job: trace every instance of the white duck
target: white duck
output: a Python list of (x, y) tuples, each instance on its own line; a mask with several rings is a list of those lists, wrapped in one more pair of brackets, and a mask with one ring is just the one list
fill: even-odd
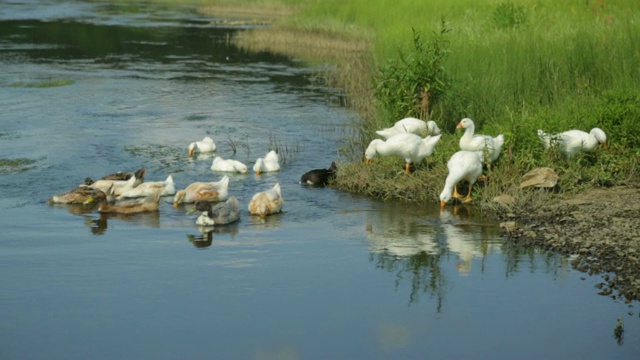
[(475, 128), (474, 122), (468, 118), (464, 118), (458, 123), (457, 128), (463, 128), (466, 130), (460, 139), (459, 144), (461, 150), (486, 152), (487, 156), (482, 155), (482, 159), (487, 161), (489, 164), (495, 161), (499, 157), (504, 141), (504, 136), (501, 134), (495, 137), (484, 135), (474, 134)]
[(190, 184), (183, 190), (178, 190), (174, 197), (174, 206), (177, 206), (183, 203), (193, 203), (197, 201), (222, 201), (228, 198), (229, 177), (225, 175), (222, 179), (217, 182), (195, 182)]
[(203, 140), (190, 143), (189, 148), (189, 156), (193, 156), (193, 154), (197, 152), (201, 153), (205, 153), (212, 152), (216, 151), (216, 146), (212, 138), (208, 137), (204, 137)]
[(214, 206), (212, 206), (210, 202), (204, 201), (197, 201), (193, 210), (188, 213), (198, 211), (202, 213), (197, 219), (195, 224), (203, 226), (224, 225), (229, 224), (240, 220), (240, 213), (239, 202), (235, 196), (231, 196), (225, 203), (219, 203)]
[(365, 160), (368, 164), (378, 154), (385, 156), (397, 156), (402, 157), (405, 161), (405, 171), (408, 175), (411, 172), (410, 167), (412, 163), (416, 163), (431, 155), (434, 151), (435, 146), (440, 139), (442, 135), (428, 136), (424, 139), (417, 135), (410, 133), (401, 133), (391, 137), (385, 141), (378, 139), (372, 140), (365, 152)]
[(589, 133), (579, 130), (571, 130), (554, 135), (546, 133), (542, 130), (537, 130), (538, 136), (546, 149), (557, 146), (560, 151), (568, 157), (571, 157), (582, 151), (591, 152), (601, 143), (605, 149), (607, 146), (607, 138), (605, 132), (599, 128), (593, 128)]
[(265, 191), (256, 193), (249, 202), (248, 208), (250, 213), (264, 217), (268, 215), (280, 212), (283, 206), (283, 199), (279, 183), (276, 183), (273, 188)]
[(390, 138), (391, 136), (403, 133), (411, 133), (423, 136), (426, 135), (439, 135), (441, 131), (435, 122), (431, 120), (426, 122), (416, 118), (408, 117), (398, 121), (391, 127), (376, 131), (377, 134), (386, 139)]
[(224, 159), (220, 157), (216, 156), (213, 161), (211, 166), (211, 170), (223, 172), (227, 172), (248, 173), (248, 167), (243, 163), (239, 161), (231, 159)]
[(146, 197), (156, 193), (158, 193), (162, 196), (174, 195), (176, 193), (175, 184), (171, 175), (169, 175), (165, 181), (151, 182), (144, 182), (134, 188), (122, 192), (118, 198), (129, 198)]
[(255, 163), (253, 167), (254, 172), (259, 175), (263, 172), (272, 172), (279, 171), (280, 169), (279, 156), (273, 149), (266, 154), (264, 158), (258, 158)]
[(125, 192), (135, 188), (141, 184), (143, 181), (134, 175), (127, 180), (98, 180), (91, 184), (92, 187), (97, 188), (110, 195), (117, 197), (121, 195)]
[[(453, 154), (447, 164), (449, 172), (445, 182), (444, 188), (439, 197), (441, 208), (444, 208), (446, 204), (452, 197), (460, 199), (464, 204), (472, 201), (471, 196), (472, 186), (482, 174), (482, 160), (479, 152), (475, 151), (466, 151), (462, 150)], [(467, 196), (463, 198), (457, 191), (457, 184), (465, 179), (470, 184)]]

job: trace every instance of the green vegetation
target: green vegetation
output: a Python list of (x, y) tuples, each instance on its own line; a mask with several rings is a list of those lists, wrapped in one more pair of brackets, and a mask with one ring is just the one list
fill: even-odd
[(25, 158), (12, 159), (8, 159), (0, 158), (0, 174), (16, 174), (24, 172), (29, 170), (33, 168), (38, 160)]
[(55, 87), (66, 86), (74, 84), (74, 81), (70, 79), (53, 79), (49, 80), (45, 80), (32, 82), (19, 82), (13, 83), (9, 86), (13, 87), (36, 88), (46, 88)]
[[(496, 135), (502, 132), (506, 139), (502, 154), (483, 185), (474, 190), (474, 197), (486, 206), (495, 195), (507, 193), (529, 200), (536, 196), (517, 190), (522, 175), (535, 167), (550, 166), (560, 175), (560, 188), (565, 192), (577, 192), (593, 186), (610, 186), (637, 179), (640, 151), (640, 3), (634, 0), (593, 0), (566, 2), (550, 0), (505, 1), (384, 1), (357, 0), (349, 1), (274, 0), (246, 1), (254, 6), (293, 8), (295, 14), (274, 20), (272, 27), (245, 32), (233, 41), (248, 49), (279, 51), (307, 60), (315, 57), (336, 64), (335, 77), (328, 77), (331, 84), (345, 88), (351, 106), (360, 116), (342, 150), (344, 159), (335, 185), (342, 189), (384, 198), (398, 198), (414, 201), (436, 201), (446, 176), (446, 161), (458, 148), (459, 134), (454, 127), (461, 118), (470, 117), (475, 121), (477, 133)], [(375, 136), (375, 130), (388, 126), (406, 115), (435, 120), (445, 132), (433, 156), (417, 166), (413, 175), (402, 174), (402, 159), (377, 157), (369, 168), (361, 162), (364, 149)], [(573, 129), (589, 130), (597, 125), (607, 132), (610, 147), (569, 159), (544, 151), (536, 135), (537, 128), (552, 133)]]

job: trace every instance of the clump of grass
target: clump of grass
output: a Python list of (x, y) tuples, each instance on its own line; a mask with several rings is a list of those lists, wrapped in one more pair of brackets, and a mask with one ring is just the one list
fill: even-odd
[(448, 40), (446, 36), (450, 31), (443, 18), (440, 30), (433, 35), (433, 39), (423, 39), (420, 33), (412, 29), (414, 49), (408, 53), (400, 52), (398, 59), (391, 59), (380, 68), (380, 72), (376, 80), (376, 87), (375, 96), (392, 119), (399, 119), (410, 116), (428, 119), (430, 115), (429, 111), (431, 106), (438, 103), (443, 94), (448, 91), (449, 81), (444, 65), (444, 61), (448, 53)]
[(498, 28), (515, 28), (525, 23), (527, 19), (524, 5), (509, 2), (498, 3), (493, 13), (493, 21), (494, 25)]
[(275, 134), (271, 133), (269, 136), (269, 151), (274, 150), (278, 155), (281, 164), (287, 164), (292, 162), (299, 153), (301, 149), (299, 141), (297, 141), (290, 145), (282, 142), (277, 138)]

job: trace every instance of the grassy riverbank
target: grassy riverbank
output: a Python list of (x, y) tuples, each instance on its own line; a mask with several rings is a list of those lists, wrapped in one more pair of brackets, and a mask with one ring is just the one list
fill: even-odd
[[(234, 41), (241, 47), (252, 50), (282, 52), (309, 61), (327, 61), (335, 65), (328, 77), (330, 84), (345, 90), (348, 105), (360, 115), (341, 151), (341, 166), (335, 186), (345, 190), (383, 198), (396, 198), (412, 201), (436, 201), (447, 173), (446, 161), (457, 149), (460, 133), (455, 131), (455, 125), (463, 116), (474, 119), (478, 133), (505, 135), (506, 141), (502, 154), (485, 183), (473, 194), (480, 204), (488, 205), (494, 196), (503, 193), (515, 195), (519, 202), (530, 202), (533, 195), (522, 193), (517, 187), (523, 174), (535, 167), (549, 166), (558, 171), (560, 188), (566, 192), (578, 192), (590, 187), (622, 184), (639, 176), (640, 140), (640, 3), (634, 0), (595, 0), (564, 2), (546, 0), (513, 2), (505, 1), (376, 1), (374, 5), (369, 1), (246, 0), (241, 2), (261, 13), (259, 9), (281, 9), (282, 16), (271, 17), (272, 27), (243, 32)], [(375, 130), (389, 125), (405, 115), (435, 120), (445, 131), (434, 156), (417, 166), (414, 175), (402, 173), (402, 160), (376, 158), (372, 166), (360, 162), (365, 148), (375, 136)], [(569, 160), (544, 152), (536, 136), (537, 128), (553, 133), (575, 128), (588, 131), (595, 126), (603, 128), (608, 135), (610, 147)], [(202, 1), (202, 10), (213, 14), (239, 2)]]

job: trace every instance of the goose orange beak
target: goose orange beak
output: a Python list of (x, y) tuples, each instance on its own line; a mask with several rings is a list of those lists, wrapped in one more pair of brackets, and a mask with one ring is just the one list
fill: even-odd
[(462, 128), (463, 126), (461, 122), (457, 124), (456, 128), (459, 129), (457, 128)]
[(195, 149), (189, 149), (189, 156), (193, 156), (194, 150)]
[(602, 144), (604, 149), (606, 149), (608, 147), (607, 143), (604, 143)]
[(440, 202), (440, 207), (442, 211), (446, 206), (446, 202), (442, 200)]
[(371, 163), (371, 159), (365, 159), (365, 164), (370, 164)]

